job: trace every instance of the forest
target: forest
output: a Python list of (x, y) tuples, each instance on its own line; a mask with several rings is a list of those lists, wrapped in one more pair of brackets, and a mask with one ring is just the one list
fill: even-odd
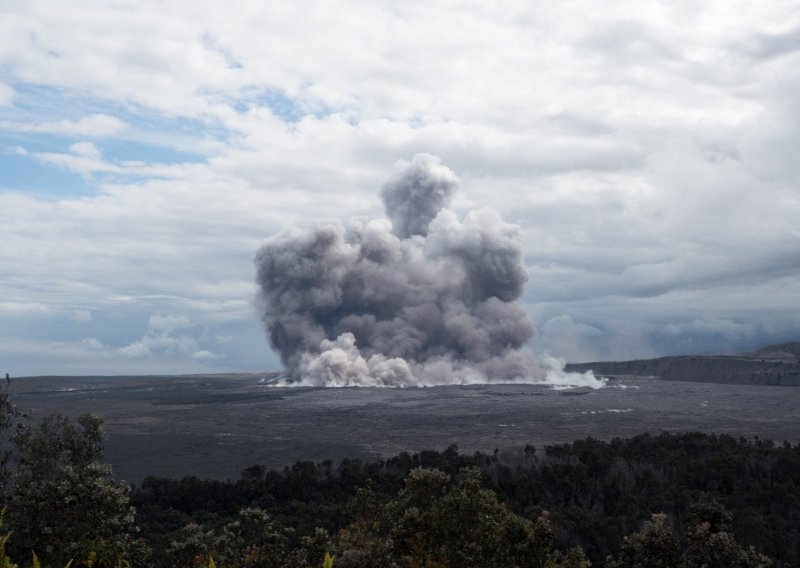
[(253, 464), (237, 480), (171, 479), (148, 477), (138, 488), (115, 483), (110, 466), (103, 462), (102, 417), (85, 414), (74, 419), (57, 415), (34, 419), (18, 411), (5, 390), (0, 393), (2, 527), (0, 531), (0, 566), (301, 567), (305, 566), (378, 567), (534, 566), (539, 567), (781, 567), (800, 566), (800, 445), (701, 433), (644, 434), (631, 438), (602, 441), (589, 438), (562, 445), (519, 448), (464, 454), (454, 445), (443, 451), (425, 450), (373, 461), (299, 462), (278, 472)]

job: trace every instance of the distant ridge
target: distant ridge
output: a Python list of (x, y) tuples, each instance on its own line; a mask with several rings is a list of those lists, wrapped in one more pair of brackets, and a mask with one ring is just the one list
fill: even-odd
[(800, 342), (791, 342), (764, 347), (754, 351), (737, 355), (691, 356), (675, 356), (641, 360), (594, 362), (567, 365), (566, 371), (581, 372), (592, 370), (597, 374), (610, 377), (631, 376), (645, 376), (669, 380), (703, 382), (784, 386), (800, 386)]
[(796, 362), (800, 361), (800, 342), (791, 342), (768, 346), (746, 354), (745, 355), (753, 357), (760, 357), (772, 359), (780, 359), (789, 362)]

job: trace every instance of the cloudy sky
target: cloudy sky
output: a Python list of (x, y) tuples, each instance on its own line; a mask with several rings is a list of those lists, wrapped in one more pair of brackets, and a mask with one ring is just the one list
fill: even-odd
[(534, 2), (298, 1), (0, 0), (0, 370), (13, 375), (229, 371), (277, 368), (255, 306), (253, 254), (263, 239), (288, 226), (308, 226), (314, 219), (383, 214), (378, 190), (396, 161), (424, 151), (438, 156), (463, 182), (453, 205), (458, 212), (491, 205), (523, 229), (529, 278), (524, 304), (539, 329), (533, 347), (575, 360), (641, 357), (683, 352), (727, 352), (800, 337), (800, 11), (797, 1)]

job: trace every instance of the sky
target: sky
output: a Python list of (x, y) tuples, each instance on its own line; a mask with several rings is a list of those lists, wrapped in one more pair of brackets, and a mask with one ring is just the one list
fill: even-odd
[(490, 206), (522, 229), (528, 277), (523, 304), (538, 329), (532, 348), (574, 361), (647, 357), (679, 353), (730, 353), (800, 337), (800, 6), (796, 1), (542, 2), (414, 1), (307, 1), (0, 0), (0, 371), (13, 374), (161, 374), (278, 369), (281, 363), (268, 346), (256, 302), (254, 254), (265, 238), (290, 227), (307, 228), (316, 220), (383, 215), (379, 191), (396, 162), (424, 152), (437, 156), (462, 180), (452, 206), (457, 213)]

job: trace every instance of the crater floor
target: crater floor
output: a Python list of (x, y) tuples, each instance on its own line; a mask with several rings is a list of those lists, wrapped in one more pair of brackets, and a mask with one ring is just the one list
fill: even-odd
[(568, 442), (589, 436), (601, 439), (667, 431), (701, 431), (800, 443), (800, 388), (685, 382), (621, 376), (599, 390), (558, 390), (538, 385), (488, 385), (395, 389), (357, 388), (340, 389), (271, 387), (261, 381), (264, 374), (115, 377), (31, 377), (12, 380), (11, 389), (17, 405), (35, 414), (95, 412), (106, 417), (106, 459), (113, 465), (116, 478), (138, 483), (147, 475), (236, 479), (244, 468), (258, 463), (278, 469), (299, 459), (315, 460), (351, 458), (367, 459), (457, 444), (462, 452)]

